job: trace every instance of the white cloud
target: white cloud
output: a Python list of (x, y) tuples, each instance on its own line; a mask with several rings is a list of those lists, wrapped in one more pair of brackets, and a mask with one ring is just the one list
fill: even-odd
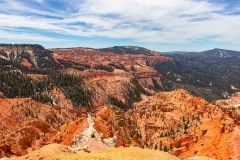
[(42, 4), (46, 1), (42, 0), (32, 0), (34, 1), (38, 3), (40, 3), (34, 7), (32, 6), (31, 5), (32, 2), (25, 1), (23, 4), (24, 1), (12, 0), (2, 0), (2, 2), (0, 2), (0, 10), (13, 15), (18, 15), (18, 13), (22, 14), (24, 13), (28, 13), (30, 17), (33, 14), (45, 16), (62, 16), (62, 12), (58, 11), (60, 13), (55, 13), (58, 12), (54, 9), (53, 9), (50, 11), (45, 9), (37, 8), (36, 6), (40, 7), (40, 4)]
[(2, 31), (0, 29), (0, 39), (13, 40), (13, 39), (16, 40), (23, 40), (32, 41), (36, 41), (41, 42), (39, 41), (44, 41), (55, 42), (60, 41), (63, 39), (58, 39), (45, 36), (37, 34), (22, 33)]
[[(68, 1), (69, 5), (65, 7), (69, 9), (64, 12), (63, 10), (52, 14), (63, 17), (60, 19), (46, 18), (31, 16), (31, 13), (36, 13), (40, 15), (47, 15), (49, 11), (29, 7), (15, 0), (10, 1), (5, 3), (5, 9), (9, 10), (13, 8), (19, 12), (28, 12), (29, 16), (17, 15), (9, 15), (0, 13), (0, 27), (8, 27), (12, 28), (25, 27), (44, 30), (71, 36), (82, 36), (91, 37), (98, 36), (112, 38), (131, 38), (139, 41), (150, 42), (179, 43), (186, 43), (196, 41), (200, 39), (211, 39), (208, 41), (217, 41), (235, 43), (240, 43), (240, 16), (227, 14), (223, 4), (214, 4), (204, 0), (199, 1), (193, 0), (111, 0), (113, 1), (105, 0), (72, 0)], [(77, 12), (69, 12), (73, 6)], [(40, 3), (44, 3), (43, 0), (34, 0)], [(19, 7), (14, 8), (16, 2)]]
[[(189, 42), (210, 37), (215, 37), (214, 41), (218, 40), (217, 37), (222, 40), (226, 40), (228, 42), (237, 42), (240, 38), (240, 32), (236, 23), (240, 21), (240, 16), (226, 15), (225, 13), (224, 6), (210, 3), (206, 1), (182, 0), (170, 0), (166, 1), (158, 0), (116, 0), (112, 1), (106, 0), (89, 0), (80, 5), (79, 12), (74, 21), (80, 21), (89, 23), (93, 25), (93, 28), (87, 28), (88, 31), (94, 35), (118, 38), (133, 38), (141, 41), (154, 42), (179, 43)], [(231, 30), (235, 34), (229, 33)], [(93, 20), (89, 22), (89, 18)]]

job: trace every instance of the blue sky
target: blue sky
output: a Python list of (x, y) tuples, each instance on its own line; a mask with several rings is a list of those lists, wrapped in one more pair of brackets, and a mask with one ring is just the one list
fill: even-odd
[(133, 45), (140, 46), (160, 51), (198, 51), (216, 48), (222, 48), (236, 50), (240, 50), (240, 0), (110, 0), (23, 0), (0, 0), (0, 43), (37, 43), (42, 45), (47, 48), (62, 47), (77, 47), (77, 46), (98, 48), (119, 45)]

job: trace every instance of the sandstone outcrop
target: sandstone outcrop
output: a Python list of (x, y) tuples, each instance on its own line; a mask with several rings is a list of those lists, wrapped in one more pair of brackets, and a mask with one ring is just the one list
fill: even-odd
[(128, 113), (131, 117), (132, 121), (136, 121), (137, 125), (141, 132), (143, 142), (145, 147), (155, 149), (168, 151), (183, 158), (194, 156), (205, 156), (222, 160), (235, 157), (238, 153), (233, 150), (236, 143), (237, 142), (231, 138), (239, 134), (239, 127), (235, 124), (234, 120), (219, 108), (209, 103), (203, 99), (190, 95), (189, 93), (183, 90), (179, 90), (171, 92), (163, 92), (151, 97), (148, 97), (135, 105), (134, 109)]
[(29, 150), (33, 149), (37, 149), (50, 142), (50, 137), (56, 134), (58, 130), (64, 123), (69, 122), (75, 120), (77, 116), (79, 111), (73, 107), (69, 101), (59, 89), (55, 88), (52, 92), (52, 97), (55, 101), (55, 105), (49, 104), (44, 104), (34, 101), (29, 98), (0, 99), (0, 104), (1, 110), (0, 117), (0, 121), (5, 123), (0, 123), (0, 150), (1, 156), (21, 155), (26, 154)]

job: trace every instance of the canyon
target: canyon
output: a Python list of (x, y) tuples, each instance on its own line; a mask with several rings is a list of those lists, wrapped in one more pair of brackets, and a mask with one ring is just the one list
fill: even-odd
[[(1, 109), (0, 116), (0, 157), (15, 159), (69, 159), (76, 158), (103, 159), (110, 156), (110, 159), (122, 159), (121, 154), (126, 154), (131, 159), (136, 159), (132, 154), (139, 155), (139, 159), (187, 159), (205, 159), (209, 158), (222, 160), (231, 159), (236, 160), (240, 159), (240, 130), (239, 126), (240, 118), (239, 78), (235, 76), (237, 64), (222, 65), (222, 71), (215, 74), (224, 76), (225, 70), (229, 70), (228, 74), (233, 75), (233, 80), (216, 90), (220, 84), (215, 85), (214, 79), (209, 78), (212, 73), (207, 72), (200, 76), (204, 62), (200, 67), (199, 72), (195, 73), (194, 67), (189, 67), (191, 62), (198, 61), (194, 55), (177, 55), (160, 53), (142, 48), (130, 47), (117, 47), (100, 49), (86, 48), (68, 48), (46, 49), (38, 45), (0, 45), (0, 105)], [(212, 54), (218, 63), (220, 57), (222, 62), (230, 63), (229, 59), (223, 59), (217, 54)], [(231, 53), (227, 52), (225, 58), (231, 58)], [(197, 58), (201, 61), (204, 57), (199, 54)], [(236, 60), (238, 54), (234, 52), (233, 56)], [(194, 83), (189, 81), (192, 75)], [(211, 63), (215, 62), (213, 57)], [(212, 66), (212, 71), (216, 69)], [(119, 155), (114, 158), (114, 154)], [(210, 81), (214, 84), (209, 85)]]

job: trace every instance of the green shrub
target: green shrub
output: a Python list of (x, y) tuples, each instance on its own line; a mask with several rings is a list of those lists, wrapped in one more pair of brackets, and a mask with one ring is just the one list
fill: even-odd
[(135, 87), (135, 91), (136, 90), (139, 92), (144, 94), (148, 96), (151, 96), (151, 94), (142, 87), (136, 79), (132, 79), (131, 82), (134, 86)]
[(179, 140), (176, 144), (176, 148), (180, 148), (181, 146), (181, 142)]
[(0, 90), (5, 96), (9, 98), (22, 97), (28, 97), (34, 94), (34, 84), (31, 79), (27, 77), (20, 73), (14, 72), (2, 72), (4, 71), (0, 72)]
[(141, 94), (137, 89), (133, 87), (129, 84), (126, 84), (125, 86), (126, 90), (124, 95), (126, 102), (126, 103), (128, 106), (132, 106), (132, 104), (141, 100)]
[(82, 79), (82, 77), (78, 76), (70, 75), (61, 73), (59, 74), (55, 74), (51, 76), (52, 79), (54, 84), (58, 86), (64, 93), (66, 97), (70, 99), (74, 106), (82, 106), (80, 105), (90, 106), (93, 93), (85, 87), (85, 85)]
[(99, 70), (103, 70), (109, 72), (113, 72), (114, 70), (112, 67), (100, 65), (99, 66), (95, 66), (94, 69)]
[(36, 94), (32, 96), (32, 99), (39, 102), (44, 103), (52, 103), (52, 100), (50, 96), (46, 95), (38, 94)]
[(164, 152), (168, 152), (168, 150), (169, 150), (167, 146), (164, 146)]
[(109, 97), (109, 100), (111, 104), (116, 106), (124, 110), (130, 109), (129, 108), (125, 103), (118, 99), (114, 97)]

